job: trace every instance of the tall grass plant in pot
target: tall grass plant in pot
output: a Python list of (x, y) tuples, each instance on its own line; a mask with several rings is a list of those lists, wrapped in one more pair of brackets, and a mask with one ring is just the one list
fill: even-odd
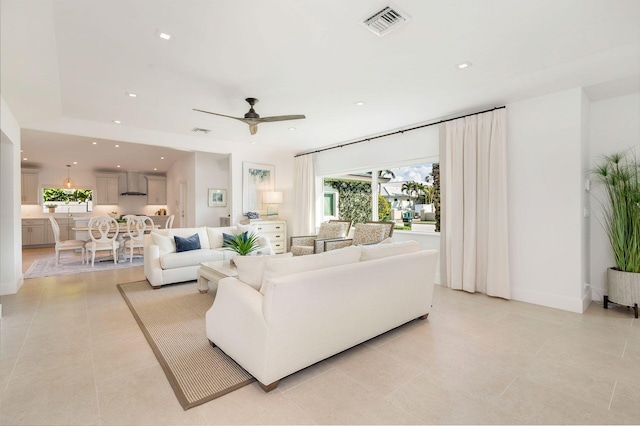
[(634, 307), (635, 317), (638, 318), (638, 305), (640, 301), (640, 165), (633, 151), (626, 151), (612, 154), (603, 158), (593, 171), (594, 181), (604, 187), (605, 199), (601, 200), (602, 212), (602, 222), (607, 233), (614, 256), (616, 266), (607, 270), (608, 284), (607, 295), (604, 296), (604, 307), (608, 308), (608, 301)]

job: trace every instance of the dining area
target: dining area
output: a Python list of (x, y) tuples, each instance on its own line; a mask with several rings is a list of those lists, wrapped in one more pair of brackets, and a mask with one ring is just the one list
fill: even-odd
[[(93, 268), (96, 261), (109, 261), (115, 264), (123, 262), (133, 263), (134, 256), (143, 257), (143, 235), (155, 229), (159, 229), (161, 225), (155, 223), (149, 216), (126, 215), (117, 219), (111, 215), (92, 216), (86, 226), (75, 226), (71, 229), (76, 232), (76, 239), (63, 240), (59, 239), (59, 231), (54, 219), (50, 217), (54, 232), (56, 256), (56, 264), (59, 264), (60, 252), (67, 250), (80, 251), (82, 255), (82, 264), (90, 262)], [(106, 255), (100, 256), (100, 252), (106, 252)]]

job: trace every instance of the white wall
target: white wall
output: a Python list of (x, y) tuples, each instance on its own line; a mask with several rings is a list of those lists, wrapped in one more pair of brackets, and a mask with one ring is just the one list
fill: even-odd
[(231, 209), (228, 201), (226, 207), (208, 207), (208, 188), (221, 189), (225, 189), (228, 197), (230, 193), (230, 156), (221, 154), (203, 153), (195, 153), (195, 167), (198, 172), (198, 176), (195, 182), (195, 193), (196, 197), (194, 201), (195, 209), (195, 223), (199, 226), (209, 226), (216, 227), (220, 226), (220, 217), (229, 217)]
[(0, 97), (0, 207), (0, 258), (0, 295), (17, 293), (23, 282), (21, 244), (22, 246), (20, 215), (21, 189), (20, 166), (20, 126), (2, 97)]
[(508, 117), (509, 213), (512, 298), (518, 300), (582, 313), (585, 304), (582, 279), (583, 209), (583, 124), (583, 91), (578, 88), (507, 105)]
[[(629, 149), (635, 149), (636, 154), (640, 159), (640, 92), (631, 95), (623, 96), (591, 103), (590, 114), (589, 158), (591, 169), (597, 164), (602, 156)], [(598, 219), (600, 210), (600, 205), (596, 197), (600, 189), (592, 185), (590, 232), (591, 236), (590, 249), (590, 279), (593, 299), (601, 301), (603, 296), (606, 292), (606, 269), (615, 265), (613, 255), (605, 231)]]

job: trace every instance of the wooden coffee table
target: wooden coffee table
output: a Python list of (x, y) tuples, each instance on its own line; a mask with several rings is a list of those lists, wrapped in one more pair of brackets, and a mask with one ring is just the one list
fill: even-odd
[(198, 278), (197, 280), (199, 292), (203, 294), (209, 292), (209, 282), (214, 283), (214, 290), (216, 290), (218, 282), (223, 278), (230, 277), (234, 277), (238, 275), (235, 265), (230, 264), (230, 260), (220, 260), (216, 261), (202, 262), (198, 271)]

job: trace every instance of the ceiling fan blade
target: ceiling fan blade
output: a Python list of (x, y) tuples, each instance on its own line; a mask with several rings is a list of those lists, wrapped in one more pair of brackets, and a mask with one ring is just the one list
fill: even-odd
[(279, 116), (265, 117), (257, 119), (260, 122), (271, 122), (284, 121), (288, 120), (303, 119), (307, 117), (304, 115), (285, 115), (283, 116)]
[(192, 109), (195, 111), (201, 112), (214, 115), (220, 116), (228, 118), (236, 119), (237, 120), (244, 121), (245, 119), (243, 118), (230, 116), (222, 114), (207, 111), (196, 109)]

